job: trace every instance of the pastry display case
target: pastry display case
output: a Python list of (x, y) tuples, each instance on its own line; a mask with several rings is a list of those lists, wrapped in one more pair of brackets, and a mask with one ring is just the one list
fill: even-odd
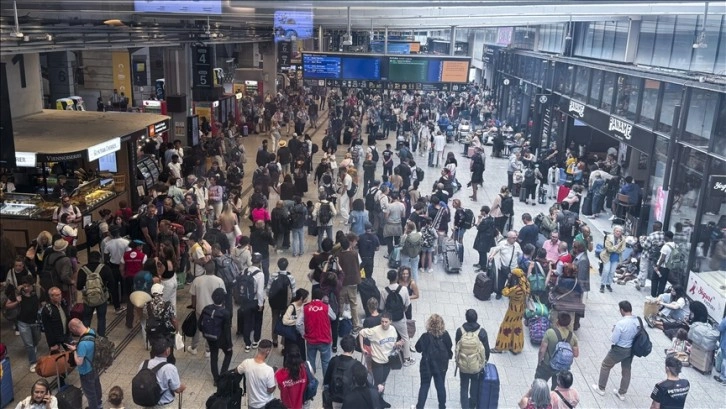
[(53, 205), (45, 202), (40, 194), (17, 193), (4, 193), (2, 197), (2, 202), (0, 205), (0, 215), (5, 216), (27, 217), (30, 218), (36, 217), (46, 209), (52, 209)]

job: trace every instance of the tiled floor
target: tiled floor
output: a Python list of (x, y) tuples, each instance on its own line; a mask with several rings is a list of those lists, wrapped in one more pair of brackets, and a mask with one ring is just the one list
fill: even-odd
[[(665, 378), (663, 349), (669, 346), (669, 340), (658, 331), (649, 330), (654, 345), (652, 354), (646, 358), (635, 358), (631, 386), (624, 402), (616, 399), (609, 391), (620, 382), (620, 369), (617, 365), (611, 373), (607, 396), (601, 398), (588, 387), (597, 380), (600, 364), (610, 346), (610, 330), (619, 317), (617, 302), (624, 299), (631, 301), (636, 312), (641, 312), (645, 292), (639, 293), (631, 286), (614, 286), (615, 293), (591, 292), (588, 297), (586, 315), (577, 334), (580, 342), (580, 354), (572, 368), (575, 378), (574, 386), (580, 393), (582, 408), (644, 408), (650, 405), (649, 395), (655, 383)], [(427, 317), (434, 312), (442, 316), (452, 337), (464, 320), (464, 313), (469, 308), (475, 308), (479, 314), (479, 321), (488, 332), (492, 346), (500, 323), (507, 308), (507, 299), (483, 302), (474, 298), (472, 292), (475, 274), (471, 265), (477, 261), (473, 246), (476, 231), (472, 230), (465, 234), (465, 253), (464, 268), (460, 275), (447, 275), (439, 264), (433, 274), (424, 273), (420, 279), (421, 298), (415, 301), (413, 310), (420, 335)], [(124, 349), (112, 367), (100, 377), (106, 394), (112, 385), (120, 385), (126, 392), (125, 408), (136, 408), (131, 399), (130, 382), (140, 362), (148, 356), (139, 334), (138, 324), (130, 333), (123, 325), (122, 318), (110, 314), (109, 323), (114, 326), (108, 336)], [(526, 341), (524, 352), (516, 356), (509, 354), (492, 354), (491, 362), (497, 365), (501, 378), (500, 407), (513, 408), (532, 382), (537, 360), (537, 349)], [(201, 409), (209, 395), (214, 391), (208, 360), (201, 352), (196, 357), (177, 350), (177, 364), (183, 381), (188, 387), (184, 395), (183, 408)], [(726, 389), (711, 378), (686, 367), (681, 375), (691, 381), (691, 390), (686, 404), (688, 408), (726, 408)], [(16, 401), (25, 398), (37, 375), (28, 372), (28, 366), (20, 337), (14, 336), (9, 322), (2, 320), (2, 340), (7, 344), (12, 363)], [(387, 386), (387, 400), (396, 408), (408, 408), (416, 402), (419, 381), (418, 364), (391, 373)], [(465, 206), (477, 210), (482, 204), (490, 204), (505, 179), (506, 160), (488, 158), (484, 184), (477, 203), (471, 203), (467, 191), (456, 194)], [(291, 269), (301, 287), (311, 288), (307, 278), (309, 257), (292, 258), (286, 253), (276, 256), (273, 251), (273, 267), (278, 256), (288, 257)], [(459, 380), (453, 375), (454, 367), (452, 363), (447, 374), (447, 398), (449, 407), (459, 407)], [(458, 154), (460, 170), (458, 178), (464, 185), (468, 180), (468, 160), (459, 155), (463, 147), (455, 142), (447, 147)], [(385, 281), (385, 261), (381, 251), (377, 257), (374, 277), (381, 286)], [(525, 211), (534, 214), (545, 211), (549, 205), (526, 206), (515, 200), (515, 214), (520, 215)], [(233, 366), (253, 354), (244, 352), (242, 340), (238, 337), (232, 361)], [(179, 291), (180, 321), (186, 315), (183, 306), (189, 303), (188, 287)], [(249, 136), (245, 143), (248, 153), (256, 152), (263, 136)], [(426, 182), (421, 185), (430, 187), (439, 171), (426, 167)], [(432, 385), (426, 407), (437, 407), (436, 392)], [(270, 365), (281, 367), (281, 356), (276, 352), (271, 355)], [(307, 255), (315, 249), (315, 238), (306, 237)], [(246, 167), (247, 182), (252, 174), (255, 161), (249, 160)], [(265, 315), (264, 336), (269, 336), (269, 311)], [(595, 225), (594, 238), (597, 243), (602, 240), (602, 234)], [(320, 127), (313, 139), (319, 144), (323, 133)], [(79, 385), (78, 375), (74, 372), (68, 380)], [(44, 339), (39, 349), (41, 354), (48, 351)], [(319, 396), (313, 403), (314, 408), (322, 407)], [(593, 282), (598, 283), (597, 271), (592, 269)], [(306, 199), (312, 199), (312, 189)], [(515, 227), (521, 226), (521, 222), (516, 222)], [(338, 150), (341, 157), (345, 151)], [(336, 230), (343, 227), (338, 223)]]

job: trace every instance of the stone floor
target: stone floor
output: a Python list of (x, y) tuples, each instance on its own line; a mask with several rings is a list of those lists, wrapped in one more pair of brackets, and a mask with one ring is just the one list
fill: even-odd
[[(652, 354), (646, 358), (636, 358), (633, 364), (631, 386), (624, 402), (616, 399), (610, 391), (620, 382), (620, 367), (613, 368), (605, 397), (595, 394), (589, 386), (597, 380), (601, 362), (610, 346), (610, 330), (619, 317), (617, 302), (626, 298), (633, 304), (636, 313), (641, 313), (645, 292), (639, 293), (631, 286), (614, 286), (614, 292), (602, 294), (596, 291), (588, 295), (586, 315), (577, 334), (580, 344), (580, 354), (572, 368), (575, 378), (574, 387), (579, 391), (582, 408), (642, 408), (650, 406), (650, 393), (654, 384), (665, 378), (663, 350), (671, 343), (660, 331), (649, 330), (654, 346)], [(472, 249), (476, 231), (472, 230), (465, 234), (464, 270), (459, 275), (447, 275), (439, 264), (432, 274), (424, 273), (420, 278), (421, 299), (414, 301), (413, 311), (420, 334), (430, 313), (438, 313), (443, 317), (451, 336), (464, 321), (464, 312), (473, 307), (479, 312), (479, 321), (488, 333), (492, 347), (500, 323), (507, 308), (507, 298), (483, 302), (473, 298), (472, 289), (476, 273), (471, 266), (477, 261), (477, 253)], [(123, 318), (109, 312), (109, 336), (121, 351), (113, 366), (100, 377), (105, 393), (114, 385), (120, 385), (126, 392), (125, 408), (136, 408), (131, 399), (130, 383), (141, 361), (149, 356), (141, 340), (138, 324), (131, 332), (123, 326)], [(526, 341), (523, 353), (515, 356), (508, 353), (492, 355), (491, 362), (497, 365), (501, 380), (500, 407), (513, 408), (532, 382), (537, 360), (537, 349)], [(208, 360), (203, 354), (195, 356), (177, 350), (177, 364), (183, 381), (188, 387), (183, 398), (183, 408), (202, 409), (207, 398), (214, 390)], [(726, 407), (726, 389), (711, 378), (686, 367), (681, 375), (692, 383), (686, 404), (687, 408), (711, 408)], [(26, 397), (37, 375), (30, 373), (20, 337), (13, 335), (12, 326), (2, 319), (2, 341), (7, 344), (11, 360), (16, 402)], [(396, 408), (408, 408), (416, 402), (419, 380), (417, 364), (391, 373), (387, 386), (387, 400)], [(491, 204), (505, 178), (507, 160), (488, 158), (484, 185), (477, 203), (472, 203), (465, 191), (454, 195), (467, 207), (476, 211), (482, 204)], [(290, 260), (290, 269), (295, 275), (299, 285), (309, 289), (311, 284), (306, 278), (309, 257), (292, 258), (288, 252), (278, 255), (273, 252), (271, 265), (275, 265), (277, 257), (284, 256)], [(454, 366), (451, 362), (447, 376), (447, 398), (449, 407), (459, 407), (459, 381), (454, 375)], [(454, 143), (447, 147), (457, 153), (460, 168), (458, 179), (465, 185), (468, 180), (468, 159), (463, 158), (461, 145)], [(254, 354), (244, 352), (242, 339), (237, 337), (232, 362), (233, 367)], [(377, 256), (374, 277), (381, 286), (385, 283), (385, 261), (382, 251)], [(548, 205), (527, 206), (515, 200), (515, 214), (546, 212)], [(180, 321), (188, 313), (183, 307), (189, 303), (188, 287), (179, 291)], [(255, 152), (264, 136), (250, 136), (244, 140), (248, 153)], [(439, 170), (427, 167), (424, 186), (431, 186)], [(437, 407), (436, 393), (432, 385), (426, 407)], [(598, 223), (593, 230), (595, 242), (602, 242), (602, 223)], [(283, 363), (278, 351), (271, 355), (270, 364), (279, 367)], [(315, 250), (315, 237), (306, 237), (307, 255)], [(269, 337), (269, 312), (265, 312), (264, 335)], [(247, 178), (251, 177), (254, 166), (253, 159), (246, 164)], [(314, 140), (319, 144), (323, 134), (322, 127), (315, 131)], [(39, 348), (39, 354), (48, 353), (44, 338)], [(79, 386), (78, 375), (75, 371), (68, 379)], [(597, 270), (591, 271), (594, 289), (598, 281)], [(313, 403), (314, 408), (323, 407), (319, 396)], [(335, 230), (343, 228), (337, 217)], [(312, 189), (305, 199), (313, 200)], [(515, 228), (522, 226), (518, 215)], [(337, 154), (342, 158), (344, 149)], [(320, 121), (326, 120), (325, 113)], [(422, 157), (419, 163), (426, 162)]]

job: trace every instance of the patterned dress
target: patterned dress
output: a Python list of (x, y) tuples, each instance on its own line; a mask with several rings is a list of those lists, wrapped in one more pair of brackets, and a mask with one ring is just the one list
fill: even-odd
[[(526, 299), (530, 290), (526, 284), (522, 284), (511, 287), (507, 287), (502, 290), (502, 294), (510, 299), (508, 309), (500, 326), (496, 341), (495, 348), (502, 351), (509, 350), (514, 353), (520, 353), (523, 349), (524, 342), (523, 319), (526, 306)], [(523, 282), (527, 282), (526, 277)]]

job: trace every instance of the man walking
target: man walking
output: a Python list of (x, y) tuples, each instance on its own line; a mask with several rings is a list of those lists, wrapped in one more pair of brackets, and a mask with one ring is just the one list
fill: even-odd
[[(195, 278), (192, 282), (190, 293), (192, 297), (191, 303), (196, 315), (197, 322), (199, 322), (200, 317), (203, 310), (207, 305), (214, 304), (212, 297), (213, 292), (218, 288), (225, 289), (225, 285), (223, 280), (215, 275), (216, 269), (216, 264), (212, 261), (205, 263), (205, 275)], [(197, 331), (193, 337), (191, 347), (186, 350), (193, 355), (197, 355), (197, 347), (202, 336), (201, 332)], [(206, 356), (210, 357), (209, 347), (206, 345)]]
[(266, 361), (272, 350), (272, 341), (265, 339), (261, 340), (255, 357), (246, 359), (234, 370), (239, 374), (245, 374), (246, 390), (249, 394), (248, 401), (248, 405), (249, 409), (263, 409), (267, 403), (274, 399), (274, 392), (276, 388), (276, 382), (273, 368), (266, 363)]
[(559, 351), (558, 344), (563, 341), (569, 343), (572, 350), (572, 356), (575, 358), (579, 356), (578, 340), (574, 332), (569, 330), (569, 325), (571, 321), (570, 313), (560, 312), (555, 326), (551, 327), (545, 332), (544, 337), (540, 345), (538, 356), (538, 363), (535, 373), (535, 378), (547, 381), (552, 380), (552, 384), (551, 389), (554, 390), (557, 385), (556, 376), (560, 370), (569, 370), (569, 368), (553, 368), (551, 361)]
[(404, 359), (403, 366), (409, 366), (415, 363), (415, 359), (411, 357), (411, 353), (407, 325), (407, 320), (405, 316), (405, 312), (408, 308), (410, 304), (410, 298), (407, 290), (397, 283), (399, 273), (395, 270), (389, 270), (387, 276), (389, 284), (381, 293), (381, 303), (384, 307), (384, 310), (391, 315), (391, 325), (395, 328), (404, 344), (402, 350)]
[(299, 332), (304, 336), (306, 343), (307, 359), (310, 363), (314, 372), (316, 372), (316, 358), (319, 351), (321, 358), (321, 364), (323, 373), (327, 372), (332, 353), (331, 346), (332, 342), (331, 321), (337, 318), (336, 314), (327, 304), (322, 301), (323, 295), (322, 291), (319, 287), (312, 290), (312, 301), (303, 306), (302, 313), (298, 315), (296, 326)]
[(360, 329), (361, 327), (358, 315), (357, 292), (357, 286), (361, 283), (360, 271), (361, 267), (359, 261), (359, 255), (357, 251), (350, 248), (350, 244), (348, 238), (340, 239), (341, 251), (338, 257), (338, 262), (343, 273), (343, 286), (339, 302), (342, 304), (348, 303), (350, 305), (352, 324), (355, 329)]
[(673, 243), (674, 233), (670, 231), (666, 231), (663, 235), (664, 239), (664, 243), (661, 247), (659, 257), (653, 267), (653, 274), (651, 278), (651, 296), (656, 297), (665, 292), (665, 288), (668, 281), (670, 270), (666, 266), (676, 245)]
[(623, 318), (614, 325), (611, 337), (612, 346), (602, 363), (598, 383), (591, 386), (599, 395), (604, 396), (610, 371), (617, 363), (621, 364), (622, 372), (622, 376), (619, 389), (613, 389), (613, 394), (621, 400), (624, 400), (629, 386), (631, 375), (631, 367), (633, 356), (631, 349), (634, 339), (638, 332), (640, 327), (638, 318), (632, 315), (632, 305), (627, 301), (622, 301), (618, 303), (620, 313)]
[(490, 355), (490, 348), (488, 342), (488, 335), (484, 328), (477, 323), (478, 315), (474, 309), (468, 309), (465, 314), (466, 321), (461, 328), (457, 329), (455, 337), (456, 350), (455, 355), (456, 362), (460, 372), (460, 400), (462, 409), (475, 409), (478, 405), (480, 374), (481, 370), (489, 359)]
[(73, 335), (81, 337), (77, 345), (67, 345), (68, 350), (75, 351), (74, 357), (81, 381), (81, 388), (88, 402), (88, 409), (101, 409), (103, 402), (103, 396), (100, 378), (93, 367), (92, 362), (95, 351), (95, 338), (96, 334), (94, 330), (85, 326), (79, 319), (72, 319), (69, 323), (69, 330)]
[(335, 206), (328, 201), (328, 197), (326, 193), (322, 192), (319, 196), (319, 202), (315, 204), (312, 213), (312, 218), (317, 221), (318, 231), (317, 237), (318, 245), (318, 252), (322, 252), (322, 242), (325, 237), (334, 240), (333, 233), (332, 235), (333, 219), (336, 214)]

